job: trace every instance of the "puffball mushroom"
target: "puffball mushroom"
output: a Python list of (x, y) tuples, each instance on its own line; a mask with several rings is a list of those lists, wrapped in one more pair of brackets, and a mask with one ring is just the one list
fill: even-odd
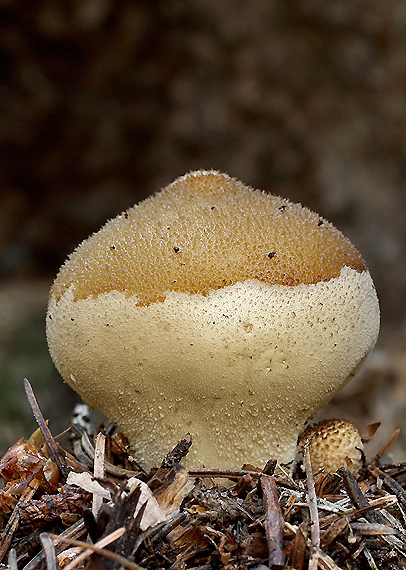
[(348, 469), (352, 474), (356, 474), (361, 464), (362, 454), (364, 447), (360, 434), (356, 426), (347, 420), (339, 419), (323, 420), (315, 425), (307, 427), (300, 436), (300, 446), (302, 451), (307, 440), (311, 438), (310, 450), (310, 458), (313, 471), (316, 472), (320, 469), (328, 473), (333, 473), (342, 467)]
[(47, 317), (47, 337), (52, 358), (63, 378), (90, 404), (116, 423), (128, 437), (134, 456), (146, 469), (158, 464), (171, 448), (190, 431), (193, 443), (187, 462), (195, 466), (238, 467), (245, 463), (261, 466), (271, 457), (287, 463), (294, 458), (298, 435), (309, 416), (326, 403), (352, 377), (375, 343), (379, 327), (379, 307), (374, 285), (360, 253), (332, 224), (299, 204), (248, 187), (227, 175), (214, 171), (196, 171), (179, 178), (167, 187), (107, 223), (100, 231), (81, 243), (62, 266), (51, 289)]

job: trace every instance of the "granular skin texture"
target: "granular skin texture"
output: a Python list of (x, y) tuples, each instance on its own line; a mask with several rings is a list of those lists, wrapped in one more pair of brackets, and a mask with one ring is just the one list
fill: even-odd
[(92, 406), (97, 408), (127, 435), (134, 457), (147, 469), (160, 464), (164, 456), (189, 432), (193, 443), (185, 461), (194, 466), (240, 467), (246, 462), (261, 468), (270, 457), (289, 463), (295, 456), (298, 435), (313, 412), (326, 403), (355, 373), (375, 343), (379, 328), (379, 305), (372, 279), (358, 251), (335, 227), (300, 205), (250, 188), (222, 173), (200, 170), (177, 179), (173, 184), (111, 221), (79, 246), (62, 268), (51, 291), (47, 315), (47, 338), (51, 355), (62, 377)]
[(74, 300), (97, 296), (110, 291), (118, 291), (137, 296), (139, 306), (145, 306), (157, 301), (163, 301), (169, 291), (206, 295), (211, 291), (251, 279), (272, 285), (286, 285), (313, 284), (339, 277), (342, 268), (346, 266), (360, 272), (368, 270), (358, 251), (345, 236), (330, 223), (301, 205), (251, 188), (225, 174), (214, 171), (196, 171), (179, 178), (160, 192), (152, 196), (110, 221), (99, 231), (80, 244), (62, 267), (51, 290), (50, 297), (58, 301), (67, 289), (73, 290)]
[(359, 433), (355, 425), (346, 420), (340, 419), (329, 419), (321, 422), (313, 426), (308, 426), (301, 435), (300, 442), (302, 449), (308, 439), (311, 438), (310, 455), (313, 470), (316, 472), (321, 469), (326, 472), (333, 473), (343, 467), (349, 470), (351, 473), (356, 474), (360, 466), (362, 457), (361, 453), (364, 447)]
[(86, 299), (73, 300), (73, 288), (69, 289), (58, 302), (52, 299), (48, 306), (47, 335), (51, 355), (61, 375), (84, 400), (115, 422), (128, 437), (133, 454), (145, 469), (161, 464), (163, 457), (189, 432), (193, 442), (185, 464), (197, 466), (240, 467), (246, 462), (261, 468), (270, 457), (286, 463), (294, 458), (298, 435), (307, 419), (322, 406), (352, 377), (375, 342), (379, 326), (379, 312), (376, 295), (369, 272), (359, 273), (345, 266), (338, 277), (325, 282), (289, 287), (248, 280), (218, 289), (205, 295), (169, 292), (164, 301), (140, 307), (136, 296), (114, 291)]

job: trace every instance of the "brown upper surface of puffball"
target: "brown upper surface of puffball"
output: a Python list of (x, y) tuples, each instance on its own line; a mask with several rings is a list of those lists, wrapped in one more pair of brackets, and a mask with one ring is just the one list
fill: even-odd
[(372, 280), (358, 251), (334, 226), (300, 205), (247, 187), (226, 175), (211, 171), (199, 171), (183, 176), (168, 187), (114, 219), (80, 245), (62, 267), (51, 290), (47, 318), (47, 336), (51, 355), (62, 376), (85, 400), (119, 425), (129, 438), (136, 458), (147, 467), (157, 463), (189, 431), (194, 442), (188, 457), (190, 464), (237, 468), (246, 462), (261, 466), (272, 456), (287, 462), (295, 456), (297, 436), (310, 415), (333, 396), (355, 372), (376, 341), (379, 327), (379, 307)]
[(285, 285), (312, 284), (338, 277), (342, 268), (346, 265), (361, 273), (367, 269), (360, 254), (347, 238), (330, 223), (301, 205), (248, 187), (224, 174), (200, 171), (180, 178), (159, 193), (149, 198), (107, 223), (102, 230), (83, 242), (61, 269), (51, 291), (51, 296), (58, 298), (72, 285), (75, 300), (114, 290), (138, 295), (138, 303), (145, 305), (165, 298), (167, 291), (207, 294), (211, 291), (249, 279), (256, 279), (264, 283)]
[(361, 464), (362, 456), (362, 452), (364, 448), (359, 431), (354, 424), (346, 420), (340, 419), (332, 419), (330, 420), (325, 420), (313, 426), (308, 426), (300, 436), (300, 446), (302, 450), (307, 440), (311, 438), (310, 451), (310, 457), (313, 471), (322, 470), (329, 473), (333, 473), (342, 467), (348, 469), (351, 473), (356, 474)]

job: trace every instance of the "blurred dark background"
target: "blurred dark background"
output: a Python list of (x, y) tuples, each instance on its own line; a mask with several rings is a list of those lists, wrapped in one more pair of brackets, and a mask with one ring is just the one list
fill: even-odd
[(376, 349), (362, 373), (323, 413), (353, 419), (359, 426), (381, 420), (376, 446), (383, 442), (397, 426), (405, 430), (392, 449), (395, 459), (406, 459), (406, 354), (405, 325), (406, 269), (406, 6), (403, 0), (250, 0), (164, 0), (160, 1), (100, 0), (0, 0), (0, 451), (35, 427), (22, 390), (22, 377), (28, 376), (54, 432), (66, 426), (75, 397), (62, 385), (46, 351), (44, 324), (47, 291), (60, 265), (77, 244), (113, 216), (191, 169), (215, 167), (254, 186), (301, 202), (325, 216), (350, 237), (364, 255), (376, 283), (382, 307), (382, 333)]

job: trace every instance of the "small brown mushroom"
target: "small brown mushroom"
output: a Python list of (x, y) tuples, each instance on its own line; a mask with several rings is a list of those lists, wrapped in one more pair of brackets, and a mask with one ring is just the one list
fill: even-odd
[(352, 377), (376, 342), (379, 326), (379, 306), (373, 282), (359, 251), (331, 224), (299, 204), (250, 188), (226, 175), (213, 171), (196, 171), (186, 175), (111, 221), (80, 245), (61, 268), (50, 292), (47, 320), (47, 337), (52, 358), (64, 379), (89, 403), (117, 423), (129, 438), (135, 456), (146, 468), (157, 464), (188, 431), (194, 440), (188, 459), (194, 466), (238, 467), (246, 462), (261, 466), (271, 457), (286, 463), (294, 458), (297, 438), (306, 420)]
[(333, 473), (342, 467), (348, 469), (352, 474), (356, 474), (361, 464), (362, 454), (364, 447), (359, 431), (354, 424), (346, 420), (340, 419), (325, 420), (312, 426), (308, 426), (302, 433), (300, 437), (299, 446), (302, 452), (306, 441), (311, 440), (309, 451), (313, 471), (323, 470), (327, 473)]

